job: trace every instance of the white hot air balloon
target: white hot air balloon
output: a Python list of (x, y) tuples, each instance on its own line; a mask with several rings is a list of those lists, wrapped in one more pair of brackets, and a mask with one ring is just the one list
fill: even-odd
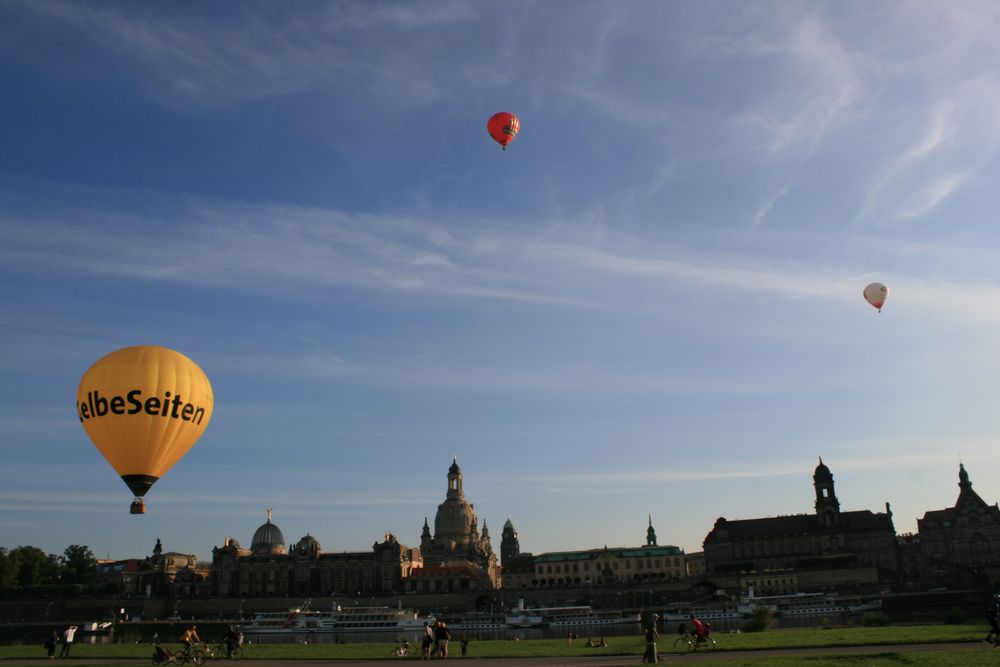
[(880, 312), (883, 305), (889, 294), (889, 289), (883, 284), (878, 282), (874, 282), (865, 287), (863, 294), (864, 298), (874, 307)]

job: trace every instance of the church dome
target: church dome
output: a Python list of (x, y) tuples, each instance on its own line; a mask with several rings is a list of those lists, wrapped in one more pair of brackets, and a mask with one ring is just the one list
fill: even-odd
[(822, 462), (821, 456), (819, 459), (819, 463), (815, 469), (814, 474), (814, 480), (818, 480), (822, 479), (827, 480), (832, 478), (832, 474), (829, 468)]
[(456, 536), (467, 537), (474, 529), (477, 523), (475, 512), (471, 505), (461, 498), (449, 498), (443, 503), (439, 505), (435, 520), (435, 536)]
[(296, 552), (302, 555), (319, 553), (321, 548), (316, 538), (307, 533), (304, 537), (301, 538), (295, 546)]
[(282, 531), (275, 524), (271, 523), (271, 512), (269, 509), (266, 523), (260, 526), (253, 535), (251, 546), (251, 552), (256, 555), (262, 555), (285, 554), (285, 541)]

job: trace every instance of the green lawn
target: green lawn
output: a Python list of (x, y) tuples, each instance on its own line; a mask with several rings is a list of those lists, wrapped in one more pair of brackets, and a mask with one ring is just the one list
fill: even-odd
[(724, 659), (695, 662), (699, 667), (892, 667), (976, 667), (986, 664), (994, 664), (1000, 659), (1000, 655), (990, 655), (991, 649), (984, 645), (982, 649), (960, 649), (952, 651), (908, 652), (889, 652), (865, 655), (768, 657), (757, 659)]
[[(852, 627), (825, 629), (803, 629), (753, 633), (714, 635), (722, 657), (727, 650), (746, 650), (921, 643), (938, 643), (979, 641), (986, 635), (986, 628), (978, 625), (930, 625), (924, 626)], [(641, 655), (644, 649), (644, 640), (641, 636), (608, 638), (608, 648), (587, 648), (583, 639), (568, 645), (564, 639), (517, 641), (471, 641), (469, 657), (493, 658), (506, 657), (556, 657), (590, 655)], [(389, 643), (351, 643), (347, 644), (255, 644), (247, 646), (247, 658), (328, 659), (367, 659), (387, 657), (394, 645)], [(111, 658), (147, 658), (153, 653), (149, 644), (123, 644), (89, 645), (77, 644), (72, 648), (73, 657), (94, 659)], [(0, 646), (0, 660), (44, 658), (45, 652), (41, 646), (13, 646)], [(830, 664), (881, 664), (873, 662), (849, 662), (854, 656), (842, 658), (826, 658)], [(668, 652), (676, 635), (662, 636), (658, 644), (662, 652)], [(458, 642), (452, 642), (450, 654), (456, 658), (460, 652)], [(896, 662), (891, 664), (931, 664), (914, 657), (919, 662)], [(719, 664), (752, 664), (745, 661), (719, 662)], [(411, 654), (419, 651), (419, 647), (411, 647)], [(176, 650), (179, 644), (166, 644)], [(827, 662), (809, 663), (824, 666)]]

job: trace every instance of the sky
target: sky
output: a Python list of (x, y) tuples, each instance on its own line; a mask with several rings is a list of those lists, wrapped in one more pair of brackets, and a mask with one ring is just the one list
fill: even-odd
[[(83, 543), (101, 558), (144, 557), (154, 545), (205, 558), (230, 535), (247, 546), (269, 507), (289, 546), (309, 532), (326, 551), (367, 550), (388, 531), (412, 546), (444, 497), (453, 455), (463, 469), (465, 493), (499, 549), (500, 529), (509, 516), (526, 552), (642, 545), (650, 515), (660, 542), (696, 552), (718, 516), (740, 519), (813, 512), (812, 473), (820, 455), (833, 472), (842, 509), (884, 511), (889, 501), (897, 533), (913, 532), (924, 511), (954, 506), (960, 461), (987, 503), (999, 498), (1000, 230), (1000, 69), (1000, 5), (988, 2), (446, 2), (71, 2), (10, 0), (0, 10), (0, 546), (34, 545), (54, 554)], [(215, 393), (215, 415), (199, 443), (147, 494), (147, 515), (128, 515), (131, 494), (80, 428), (74, 402), (81, 376), (96, 360), (119, 347), (159, 344), (187, 354), (207, 373)], [(488, 137), (485, 121), (499, 110), (518, 114), (522, 130), (505, 152)], [(880, 314), (860, 294), (873, 280), (892, 290)]]

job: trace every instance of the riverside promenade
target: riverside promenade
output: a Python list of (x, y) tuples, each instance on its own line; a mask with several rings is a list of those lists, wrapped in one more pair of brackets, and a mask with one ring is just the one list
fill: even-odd
[[(720, 651), (712, 653), (691, 653), (683, 654), (661, 653), (661, 663), (666, 664), (695, 664), (709, 660), (727, 659), (753, 661), (749, 664), (765, 665), (768, 659), (776, 657), (866, 655), (909, 652), (945, 652), (974, 649), (982, 650), (984, 660), (1000, 661), (1000, 650), (981, 642), (873, 645), (868, 646), (789, 649), (773, 649), (749, 651)], [(641, 664), (641, 656), (618, 655), (614, 656), (597, 656), (542, 658), (502, 658), (450, 657), (446, 661), (465, 664), (473, 661), (499, 667), (631, 667)], [(291, 660), (287, 659), (242, 661), (252, 667), (381, 667), (387, 665), (410, 664), (420, 659), (413, 657), (378, 660), (335, 660), (311, 659)], [(149, 665), (149, 659), (69, 659), (50, 662), (42, 656), (32, 660), (0, 660), (0, 665), (38, 667), (43, 664), (53, 664), (63, 667), (77, 666), (90, 667), (109, 665)], [(225, 664), (241, 664), (224, 660)], [(213, 661), (205, 664), (220, 664)]]

